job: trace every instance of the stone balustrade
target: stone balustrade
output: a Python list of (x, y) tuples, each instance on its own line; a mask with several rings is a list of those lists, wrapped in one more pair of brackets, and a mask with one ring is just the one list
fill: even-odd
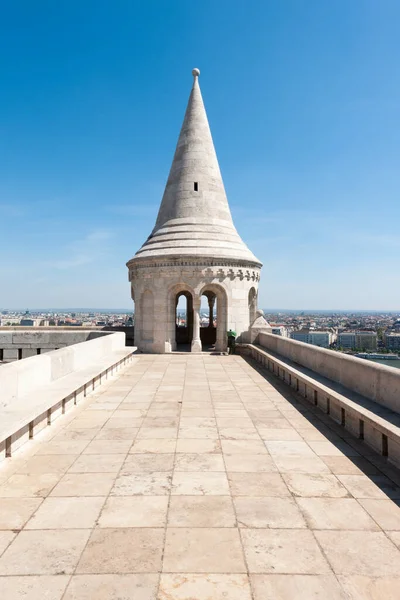
[(86, 342), (75, 344), (59, 350), (0, 366), (0, 460), (10, 456), (17, 448), (30, 439), (39, 431), (51, 423), (56, 418), (97, 387), (124, 364), (131, 361), (134, 348), (125, 346), (125, 334), (121, 332), (109, 334)]
[(324, 377), (343, 386), (348, 389), (390, 409), (395, 412), (400, 413), (400, 370), (398, 369), (381, 365), (341, 353), (325, 349), (272, 334), (260, 333), (257, 341), (260, 346), (267, 350), (277, 354), (315, 372)]
[(358, 439), (366, 443), (382, 456), (399, 466), (400, 462), (400, 421), (399, 408), (400, 372), (393, 368), (370, 363), (366, 361), (270, 334), (259, 334), (259, 345), (247, 344), (242, 349), (305, 398), (323, 411)]

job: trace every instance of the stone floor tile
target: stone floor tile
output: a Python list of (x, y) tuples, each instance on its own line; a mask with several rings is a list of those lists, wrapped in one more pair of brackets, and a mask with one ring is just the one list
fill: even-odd
[(177, 441), (176, 452), (179, 453), (221, 453), (221, 445), (219, 439), (216, 438), (212, 439), (178, 439)]
[(219, 429), (228, 429), (232, 428), (249, 429), (253, 430), (255, 432), (257, 431), (253, 424), (251, 418), (247, 416), (246, 411), (244, 411), (244, 415), (237, 417), (231, 417), (219, 416), (216, 418), (217, 424)]
[(124, 472), (119, 475), (115, 481), (115, 484), (111, 491), (111, 496), (128, 496), (139, 495), (152, 496), (169, 495), (172, 483), (172, 474), (165, 472), (137, 473), (128, 473)]
[(87, 408), (88, 411), (102, 411), (106, 410), (110, 411), (111, 415), (115, 409), (119, 406), (120, 406), (120, 402), (117, 400), (118, 401), (110, 402), (104, 402), (96, 401), (89, 405)]
[(359, 502), (378, 524), (383, 530), (395, 530), (400, 531), (400, 509), (399, 504), (390, 499), (359, 499)]
[(103, 454), (126, 454), (129, 450), (134, 440), (97, 440), (95, 439), (89, 443), (83, 452), (84, 455), (89, 454), (94, 454), (98, 455)]
[(239, 473), (231, 472), (227, 473), (232, 496), (255, 496), (278, 497), (286, 497), (291, 495), (287, 486), (279, 473)]
[(168, 517), (168, 527), (236, 527), (236, 519), (231, 498), (227, 496), (171, 496)]
[(349, 600), (333, 575), (252, 575), (251, 580), (254, 596), (254, 600)]
[(212, 471), (216, 472), (220, 471), (225, 472), (225, 466), (222, 454), (187, 454), (181, 453), (176, 455), (175, 464), (175, 471)]
[(273, 458), (274, 462), (281, 473), (304, 473), (308, 474), (321, 473), (330, 473), (329, 469), (325, 463), (318, 457), (315, 454), (314, 457), (304, 456), (292, 456), (274, 455)]
[(223, 440), (259, 440), (260, 436), (256, 429), (234, 428), (219, 428), (220, 438)]
[(216, 403), (214, 401), (215, 415), (219, 424), (221, 418), (228, 419), (232, 418), (237, 419), (248, 419), (248, 412), (243, 407), (239, 408), (234, 408), (216, 407)]
[(258, 428), (258, 432), (261, 437), (265, 442), (274, 441), (302, 441), (300, 434), (293, 428), (286, 428), (282, 429), (261, 427)]
[(361, 575), (381, 577), (386, 576), (398, 576), (400, 572), (400, 552), (382, 532), (368, 531), (315, 531), (314, 533), (333, 569), (336, 574), (347, 575)]
[(174, 453), (176, 448), (177, 441), (176, 437), (172, 439), (144, 439), (136, 440), (132, 446), (129, 452), (134, 454), (153, 453), (159, 454), (162, 453)]
[(324, 574), (329, 573), (330, 569), (318, 546), (311, 532), (307, 530), (265, 529), (241, 529), (241, 535), (245, 554), (250, 573), (312, 574)]
[(104, 506), (100, 517), (98, 521), (98, 526), (105, 528), (115, 528), (120, 527), (124, 528), (133, 527), (165, 527), (168, 505), (168, 496), (141, 496), (137, 495), (132, 497), (126, 496), (117, 496), (109, 497)]
[(267, 456), (268, 452), (264, 444), (261, 440), (222, 440), (221, 442), (222, 450), (224, 454), (237, 454), (239, 455), (250, 454), (254, 455), (258, 454)]
[(184, 404), (183, 409), (182, 407), (181, 418), (192, 417), (214, 417), (214, 409), (211, 407), (197, 408), (186, 408)]
[(319, 456), (359, 456), (359, 453), (346, 443), (341, 443), (335, 444), (327, 440), (321, 441), (308, 441), (309, 445), (315, 453)]
[(70, 577), (66, 575), (49, 576), (43, 575), (41, 576), (26, 576), (0, 577), (0, 598), (7, 600), (18, 600), (22, 599), (31, 600), (61, 600)]
[(164, 529), (158, 528), (121, 528), (105, 529), (99, 528), (94, 530), (83, 553), (75, 573), (91, 573), (95, 574), (112, 573), (158, 573), (161, 568), (161, 560), (164, 544)]
[(45, 474), (49, 473), (60, 474), (64, 474), (70, 466), (74, 463), (77, 458), (77, 455), (41, 455), (37, 456), (34, 456), (18, 469), (18, 474)]
[(76, 575), (72, 577), (63, 600), (156, 600), (159, 574), (104, 574), (102, 575)]
[[(66, 430), (84, 430), (95, 431), (99, 430), (103, 426), (107, 419), (102, 417), (97, 419), (94, 415), (93, 418), (81, 418), (83, 419), (76, 418), (71, 421), (69, 425), (66, 426)], [(92, 411), (93, 414), (96, 411)]]
[(93, 439), (97, 434), (98, 436), (101, 430), (100, 428), (91, 430), (83, 429), (77, 429), (69, 428), (61, 431), (52, 438), (53, 442), (73, 440), (80, 441), (78, 440), (85, 441), (83, 440), (89, 441)]
[(400, 577), (382, 577), (376, 578), (358, 575), (355, 576), (339, 577), (339, 580), (350, 600), (398, 600), (400, 587)]
[(299, 528), (297, 529), (306, 528), (306, 523), (298, 507), (292, 498), (254, 497), (243, 496), (234, 498), (234, 503), (239, 527), (252, 528)]
[(66, 473), (54, 488), (50, 494), (50, 498), (55, 496), (59, 497), (90, 496), (95, 496), (99, 497), (108, 495), (114, 483), (116, 475), (115, 473), (91, 473), (89, 478), (86, 473)]
[(238, 529), (228, 528), (167, 528), (163, 565), (163, 572), (198, 573), (245, 573), (246, 571)]
[(145, 418), (142, 425), (143, 429), (158, 428), (162, 429), (169, 428), (178, 428), (178, 423), (179, 421), (176, 415), (172, 416), (167, 416), (160, 417), (162, 416), (149, 417)]
[(107, 420), (103, 425), (103, 429), (112, 429), (141, 428), (144, 420), (143, 418), (135, 418), (127, 419), (123, 416), (118, 417), (113, 417)]
[(0, 575), (47, 575), (70, 574), (74, 571), (84, 547), (89, 537), (90, 530), (76, 529), (72, 530), (21, 531), (17, 537), (0, 558)]
[(21, 529), (32, 515), (38, 508), (42, 502), (42, 498), (2, 498), (0, 501), (0, 530), (16, 530)]
[(88, 529), (94, 526), (105, 501), (105, 497), (48, 497), (43, 502), (36, 512), (30, 519), (25, 526), (25, 530), (66, 529)]
[(290, 423), (286, 419), (282, 417), (281, 418), (259, 417), (253, 416), (253, 422), (257, 429), (262, 429), (264, 428), (269, 429), (273, 428), (280, 429), (284, 429), (290, 427)]
[(142, 439), (172, 439), (177, 437), (178, 433), (178, 429), (175, 427), (147, 427), (149, 428), (142, 427), (139, 431), (136, 438), (137, 440)]
[(346, 475), (351, 474), (362, 475), (360, 474), (373, 475), (379, 474), (379, 470), (374, 465), (364, 458), (356, 457), (349, 458), (344, 456), (323, 456), (322, 459), (324, 462), (331, 470), (335, 474), (342, 474)]
[(108, 440), (112, 441), (125, 440), (129, 440), (133, 442), (137, 435), (139, 428), (137, 427), (126, 427), (124, 428), (111, 428), (101, 429), (95, 436), (94, 440)]
[(7, 548), (15, 538), (17, 534), (16, 532), (8, 531), (0, 531), (0, 556), (2, 555)]
[(208, 417), (186, 417), (181, 414), (180, 423), (180, 428), (186, 428), (186, 427), (190, 428), (194, 427), (195, 428), (210, 428), (208, 427), (215, 428), (216, 426), (216, 420), (214, 416)]
[(218, 432), (217, 427), (199, 427), (193, 426), (189, 427), (185, 426), (180, 426), (178, 433), (178, 439), (214, 439), (218, 437)]
[(278, 470), (272, 458), (267, 454), (234, 454), (230, 455), (225, 453), (224, 458), (226, 470), (230, 472), (257, 473), (255, 472), (277, 472)]
[(48, 495), (61, 478), (62, 474), (51, 474), (16, 474), (11, 476), (5, 483), (0, 486), (0, 497), (44, 497)]
[(174, 495), (216, 495), (218, 496), (230, 494), (228, 481), (225, 472), (179, 472), (175, 471), (173, 475), (171, 494)]
[(268, 473), (260, 472), (256, 473), (236, 472), (229, 472), (228, 477), (232, 496), (254, 496), (279, 497), (290, 496), (290, 493), (280, 474), (276, 473)]
[(133, 419), (142, 418), (146, 417), (147, 409), (145, 410), (134, 408), (129, 410), (127, 406), (125, 405), (124, 409), (122, 411), (119, 409), (115, 410), (113, 414), (113, 418), (123, 418), (127, 419), (128, 423)]
[(121, 467), (125, 459), (126, 454), (88, 454), (86, 455), (80, 455), (72, 466), (68, 472), (71, 473), (117, 473)]
[(387, 499), (390, 488), (397, 489), (390, 481), (385, 478), (379, 478), (378, 481), (381, 482), (388, 481), (387, 488), (384, 492), (379, 485), (373, 481), (373, 479), (365, 475), (336, 475), (341, 482), (355, 498), (366, 498)]
[(127, 473), (141, 472), (145, 473), (158, 472), (167, 472), (172, 470), (174, 462), (174, 454), (167, 454), (169, 453), (159, 454), (144, 453), (142, 454), (132, 454), (128, 455), (123, 465), (122, 472)]
[(76, 440), (54, 441), (54, 440), (47, 443), (42, 444), (38, 449), (36, 453), (37, 456), (44, 455), (72, 455), (76, 454), (79, 455), (86, 447), (90, 443), (89, 440)]
[(315, 453), (313, 451), (307, 443), (303, 441), (266, 441), (265, 444), (268, 450), (272, 456), (276, 456), (315, 457)]
[(302, 497), (323, 497), (340, 498), (350, 496), (346, 489), (333, 474), (325, 473), (288, 473), (283, 474), (283, 478), (292, 494)]
[(326, 435), (323, 433), (318, 429), (301, 429), (300, 432), (301, 436), (305, 441), (309, 442), (326, 441)]
[(297, 498), (297, 502), (305, 517), (308, 524), (311, 529), (327, 529), (350, 530), (379, 530), (377, 525), (355, 499), (351, 498)]
[(219, 574), (207, 574), (203, 575), (195, 574), (171, 574), (163, 573), (161, 577), (158, 600), (188, 600), (192, 599), (201, 600), (251, 600), (251, 591), (247, 575)]

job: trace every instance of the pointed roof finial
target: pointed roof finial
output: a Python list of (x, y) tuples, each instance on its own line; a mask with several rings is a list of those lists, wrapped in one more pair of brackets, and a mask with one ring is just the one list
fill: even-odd
[(200, 70), (198, 68), (194, 68), (192, 71), (192, 75), (196, 78), (197, 76), (198, 78), (200, 74)]

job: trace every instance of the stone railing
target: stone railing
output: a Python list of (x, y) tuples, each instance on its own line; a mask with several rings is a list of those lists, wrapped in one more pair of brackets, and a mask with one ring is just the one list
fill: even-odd
[(121, 332), (112, 334), (33, 357), (0, 366), (0, 459), (11, 456), (14, 451), (59, 416), (100, 385), (111, 376), (123, 365), (132, 360), (133, 347), (125, 347), (125, 335)]
[(0, 361), (5, 362), (10, 362), (27, 358), (97, 338), (117, 332), (122, 332), (126, 334), (125, 345), (130, 346), (134, 345), (134, 327), (117, 327), (99, 326), (87, 328), (86, 327), (60, 326), (46, 326), (35, 327), (11, 326), (9, 327), (0, 327)]
[(380, 365), (363, 359), (324, 349), (276, 335), (259, 333), (258, 344), (267, 350), (277, 354), (315, 372), (320, 375), (337, 383), (352, 391), (391, 409), (395, 412), (400, 413), (400, 369)]
[(303, 397), (353, 436), (370, 447), (387, 460), (400, 467), (400, 414), (399, 407), (400, 371), (394, 368), (386, 367), (334, 352), (270, 334), (260, 334), (256, 344), (245, 344), (240, 347), (241, 352), (248, 354), (272, 374), (291, 387), (293, 391)]

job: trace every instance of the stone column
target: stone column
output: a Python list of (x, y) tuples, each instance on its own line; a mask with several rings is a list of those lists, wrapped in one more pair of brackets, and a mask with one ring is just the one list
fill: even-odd
[(214, 315), (215, 296), (208, 296), (209, 314), (209, 323), (208, 327), (213, 327)]
[(201, 302), (200, 298), (193, 299), (193, 337), (191, 347), (191, 352), (202, 352), (202, 346), (200, 336), (200, 310)]
[(187, 321), (188, 339), (190, 340), (190, 344), (193, 339), (193, 299), (191, 294), (188, 294), (187, 299)]
[(216, 341), (215, 348), (216, 352), (226, 352), (227, 348), (227, 336), (226, 313), (226, 308), (222, 308), (221, 302), (219, 302), (217, 306), (217, 320)]

